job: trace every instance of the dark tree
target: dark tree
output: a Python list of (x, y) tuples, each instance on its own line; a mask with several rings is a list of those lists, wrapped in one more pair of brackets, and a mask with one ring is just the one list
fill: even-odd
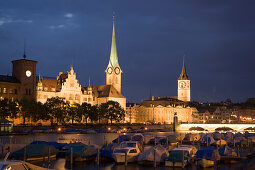
[(62, 123), (64, 123), (64, 119), (66, 118), (67, 113), (66, 109), (67, 105), (63, 98), (58, 97), (54, 97), (52, 98), (48, 98), (45, 104), (46, 104), (46, 106), (48, 110), (51, 121), (53, 124), (53, 120), (55, 117), (57, 124)]

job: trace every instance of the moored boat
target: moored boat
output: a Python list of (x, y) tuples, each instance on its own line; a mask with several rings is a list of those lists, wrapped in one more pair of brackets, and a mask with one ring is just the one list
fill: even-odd
[(125, 163), (125, 161), (130, 162), (136, 162), (139, 154), (140, 153), (139, 149), (132, 147), (125, 147), (123, 148), (118, 148), (114, 149), (112, 156), (116, 163)]
[(217, 162), (220, 158), (220, 157), (219, 153), (217, 149), (209, 146), (209, 147), (202, 148), (197, 151), (196, 156), (196, 160), (197, 160), (199, 165), (205, 168), (205, 167), (209, 167), (214, 166), (216, 160)]
[(153, 164), (155, 161), (157, 165), (158, 164), (164, 163), (165, 160), (168, 156), (169, 155), (168, 150), (161, 145), (157, 145), (155, 146), (150, 148), (143, 153), (142, 153), (138, 156), (138, 160), (139, 164)]
[(15, 169), (20, 170), (50, 170), (47, 168), (45, 168), (37, 166), (27, 162), (15, 160), (10, 160), (6, 161), (0, 161), (0, 170), (11, 170)]
[(26, 160), (31, 161), (39, 160), (48, 159), (48, 156), (50, 156), (50, 158), (55, 158), (58, 152), (58, 150), (53, 146), (52, 146), (45, 144), (29, 144), (23, 148), (12, 153), (11, 153), (10, 157), (19, 160), (24, 159), (24, 155), (26, 156)]
[(175, 148), (169, 152), (169, 156), (166, 160), (165, 162), (165, 166), (183, 167), (184, 167), (193, 160), (197, 151), (197, 150), (194, 146), (188, 145), (181, 145), (176, 148)]

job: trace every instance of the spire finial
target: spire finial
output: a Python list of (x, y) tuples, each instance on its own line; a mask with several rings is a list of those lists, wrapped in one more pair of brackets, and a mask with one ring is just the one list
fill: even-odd
[(24, 37), (24, 53), (23, 58), (26, 59), (26, 42)]
[(92, 91), (92, 88), (90, 84), (90, 75), (89, 77), (89, 84), (87, 88), (88, 91)]
[(114, 24), (115, 16), (115, 11), (113, 11), (113, 22)]

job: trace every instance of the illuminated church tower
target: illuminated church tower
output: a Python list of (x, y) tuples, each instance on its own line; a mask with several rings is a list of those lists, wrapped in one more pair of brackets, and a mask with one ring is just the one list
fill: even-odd
[(189, 103), (190, 99), (190, 80), (187, 74), (185, 64), (183, 59), (183, 64), (182, 71), (178, 80), (178, 99), (184, 101), (188, 101)]
[(106, 85), (112, 85), (121, 95), (121, 77), (122, 69), (121, 71), (118, 61), (117, 52), (116, 43), (115, 30), (114, 19), (114, 15), (113, 17), (113, 26), (112, 39), (111, 50), (109, 63), (107, 68), (105, 72), (106, 72)]

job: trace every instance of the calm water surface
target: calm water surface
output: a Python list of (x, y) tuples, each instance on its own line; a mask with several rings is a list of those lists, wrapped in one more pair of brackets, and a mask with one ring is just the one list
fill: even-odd
[[(95, 144), (101, 146), (106, 143), (109, 143), (120, 135), (123, 134), (113, 133), (109, 133), (87, 134), (44, 134), (38, 133), (34, 134), (25, 135), (5, 136), (0, 136), (0, 143), (11, 143), (24, 144), (28, 144), (35, 140), (53, 142), (53, 141), (60, 142), (65, 142), (69, 143), (71, 141), (78, 141), (82, 142), (86, 144)], [(88, 170), (100, 169), (109, 170), (140, 170), (155, 169), (152, 165), (148, 165), (130, 164), (126, 167), (123, 165), (118, 165), (114, 163), (103, 163), (98, 167), (94, 161), (89, 162), (79, 162), (74, 163), (72, 167), (67, 161), (66, 165), (66, 169), (79, 170), (85, 169)], [(253, 159), (248, 159), (238, 163), (234, 164), (229, 164), (219, 165), (219, 169), (224, 170), (228, 170), (228, 169), (232, 170), (255, 169), (255, 158), (251, 158)], [(53, 168), (56, 161), (51, 161), (49, 166), (47, 162), (31, 162), (37, 165)], [(155, 132), (153, 133), (145, 133), (154, 136), (165, 136), (170, 134), (173, 132)], [(182, 169), (178, 168), (166, 167), (162, 165), (155, 168), (160, 170), (171, 169)], [(197, 167), (193, 165), (185, 168), (185, 169), (189, 170), (198, 169), (202, 169)], [(205, 168), (211, 170), (215, 168)]]

